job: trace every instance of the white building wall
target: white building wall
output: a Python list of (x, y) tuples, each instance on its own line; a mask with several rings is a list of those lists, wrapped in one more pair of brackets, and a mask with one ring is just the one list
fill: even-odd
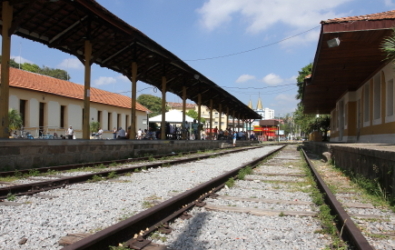
[[(112, 112), (111, 115), (111, 119), (112, 127), (116, 127), (117, 125), (117, 114), (116, 112)], [(121, 125), (122, 124), (118, 124), (118, 129)]]
[(49, 101), (47, 105), (48, 107), (48, 115), (45, 117), (48, 117), (48, 127), (51, 128), (56, 128), (60, 127), (60, 105), (58, 102), (50, 101)]
[[(102, 113), (102, 125), (101, 123), (103, 130), (107, 130), (108, 128), (108, 112), (107, 110), (103, 110)], [(111, 127), (110, 130), (112, 129)]]
[(90, 122), (98, 121), (97, 120), (97, 110), (96, 108), (92, 108), (91, 106), (90, 111)]
[(70, 123), (66, 125), (67, 127), (71, 126), (75, 129), (81, 130), (82, 128), (82, 107), (78, 105), (70, 104), (67, 107), (68, 119), (68, 123)]
[(18, 111), (19, 113), (19, 99), (18, 97), (14, 95), (10, 95), (9, 98), (9, 108), (11, 108)]
[(29, 101), (28, 107), (28, 111), (30, 119), (30, 121), (28, 125), (30, 127), (38, 127), (39, 125), (39, 103), (37, 99), (33, 98), (32, 97)]

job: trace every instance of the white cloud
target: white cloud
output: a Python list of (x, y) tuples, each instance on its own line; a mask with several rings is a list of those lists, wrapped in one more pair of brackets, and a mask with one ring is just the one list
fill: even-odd
[(116, 77), (119, 81), (120, 80), (124, 82), (130, 82), (130, 80), (124, 75), (120, 74)]
[(246, 74), (244, 74), (239, 77), (238, 78), (236, 81), (236, 83), (240, 83), (247, 82), (247, 81), (255, 79), (255, 76)]
[(84, 65), (76, 58), (67, 58), (69, 59), (65, 59), (57, 66), (58, 68), (66, 70), (66, 71), (70, 69), (83, 69), (84, 67)]
[(106, 77), (102, 76), (98, 78), (93, 81), (96, 86), (98, 86), (112, 84), (116, 83), (116, 79), (113, 77)]
[[(223, 25), (229, 24), (235, 16), (240, 16), (240, 23), (247, 23), (246, 31), (252, 33), (257, 33), (265, 30), (275, 24), (280, 23), (290, 26), (297, 30), (304, 30), (312, 27), (316, 25), (322, 20), (338, 17), (344, 15), (339, 13), (335, 13), (333, 9), (343, 4), (355, 0), (336, 0), (328, 1), (306, 0), (293, 1), (285, 0), (242, 0), (207, 0), (200, 9), (196, 11), (200, 14), (200, 23), (202, 27), (210, 31), (219, 28)], [(384, 0), (388, 2), (391, 0)]]
[(394, 4), (393, 0), (384, 0), (385, 5), (389, 7), (394, 7), (395, 6), (395, 2)]
[(284, 80), (279, 76), (272, 73), (271, 73), (267, 75), (261, 80), (265, 83), (269, 85), (277, 85), (283, 82)]
[(10, 58), (14, 59), (15, 62), (19, 64), (19, 63), (23, 64), (24, 63), (28, 63), (33, 64), (33, 62), (22, 57), (18, 56), (10, 56)]

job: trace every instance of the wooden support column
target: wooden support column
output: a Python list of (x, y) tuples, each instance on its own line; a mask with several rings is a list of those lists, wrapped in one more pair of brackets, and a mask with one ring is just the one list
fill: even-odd
[(229, 128), (229, 107), (227, 107), (226, 116), (226, 129)]
[(9, 107), (9, 68), (10, 60), (11, 34), (9, 34), (9, 30), (11, 27), (13, 16), (13, 7), (9, 3), (9, 1), (4, 1), (2, 4), (2, 54), (1, 73), (0, 96), (0, 139), (9, 139), (9, 129), (8, 131), (9, 123), (8, 111)]
[(212, 141), (213, 139), (212, 127), (213, 113), (213, 101), (214, 100), (210, 99), (210, 132), (211, 136), (210, 137)]
[[(182, 122), (182, 126), (184, 126), (186, 118), (186, 86), (183, 86), (182, 89), (182, 93), (183, 107)], [(185, 140), (186, 138), (186, 131), (184, 130), (182, 130), (182, 139)]]
[(167, 83), (166, 76), (162, 76), (162, 113), (161, 130), (161, 139), (164, 140), (166, 139), (166, 123), (165, 119), (166, 107), (166, 85)]
[(222, 116), (221, 118), (222, 114), (222, 104), (219, 104), (219, 129), (218, 127), (219, 130), (222, 129), (222, 124), (221, 126), (222, 122), (221, 124), (222, 120)]
[(238, 117), (238, 121), (237, 119), (238, 123), (238, 126), (237, 124), (238, 130), (239, 133), (240, 131), (240, 117)]
[[(129, 139), (135, 139), (136, 137), (137, 118), (136, 113), (136, 107), (137, 83), (137, 75), (138, 67), (137, 62), (132, 62), (131, 68), (132, 70), (132, 85), (131, 112), (131, 124), (130, 135), (128, 135)], [(148, 124), (148, 119), (147, 122)]]
[(232, 116), (233, 120), (232, 125), (232, 127), (233, 125), (232, 130), (235, 131), (235, 111), (233, 111), (233, 115)]
[(85, 65), (84, 86), (84, 104), (83, 125), (83, 139), (85, 139), (89, 140), (90, 138), (90, 98), (91, 94), (90, 90), (91, 76), (91, 63), (92, 49), (92, 45), (90, 41), (89, 40), (85, 40), (84, 49)]
[[(198, 97), (198, 122), (200, 125), (201, 121), (201, 95), (199, 92)], [(199, 140), (201, 139), (201, 135), (200, 130), (198, 134), (198, 138)], [(203, 123), (203, 127), (204, 129), (204, 125)]]

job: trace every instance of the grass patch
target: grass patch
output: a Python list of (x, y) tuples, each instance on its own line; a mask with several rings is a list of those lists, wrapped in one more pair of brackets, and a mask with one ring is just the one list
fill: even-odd
[(109, 173), (107, 177), (107, 179), (111, 179), (116, 178), (118, 177), (117, 173), (114, 171), (113, 171)]
[(15, 201), (16, 200), (16, 196), (14, 195), (15, 194), (9, 193), (7, 195), (7, 200), (10, 201)]
[(246, 175), (248, 175), (252, 173), (253, 171), (251, 167), (249, 166), (248, 166), (244, 168), (239, 171), (238, 174), (237, 178), (241, 180), (244, 180)]
[(106, 179), (99, 175), (95, 175), (87, 182), (98, 182), (104, 180)]
[(156, 231), (152, 233), (151, 234), (149, 237), (154, 240), (159, 240), (163, 242), (166, 242), (167, 241), (167, 237), (163, 236), (157, 231)]
[(234, 186), (235, 185), (235, 181), (234, 178), (231, 178), (224, 184), (230, 188)]

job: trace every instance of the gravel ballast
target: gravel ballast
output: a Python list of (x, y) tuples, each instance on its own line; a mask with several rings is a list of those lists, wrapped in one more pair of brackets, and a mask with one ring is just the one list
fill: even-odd
[[(252, 160), (257, 157), (261, 156), (278, 147), (279, 146), (268, 146), (260, 148), (242, 152), (175, 166), (152, 169), (139, 173), (121, 177), (112, 180), (72, 185), (65, 188), (48, 191), (39, 194), (55, 196), (51, 199), (27, 196), (17, 197), (15, 202), (22, 204), (18, 206), (0, 206), (0, 249), (62, 249), (58, 244), (59, 239), (69, 233), (94, 233), (144, 210), (148, 207), (170, 198), (174, 193), (183, 192)], [(17, 244), (24, 238), (28, 240), (21, 245)]]

